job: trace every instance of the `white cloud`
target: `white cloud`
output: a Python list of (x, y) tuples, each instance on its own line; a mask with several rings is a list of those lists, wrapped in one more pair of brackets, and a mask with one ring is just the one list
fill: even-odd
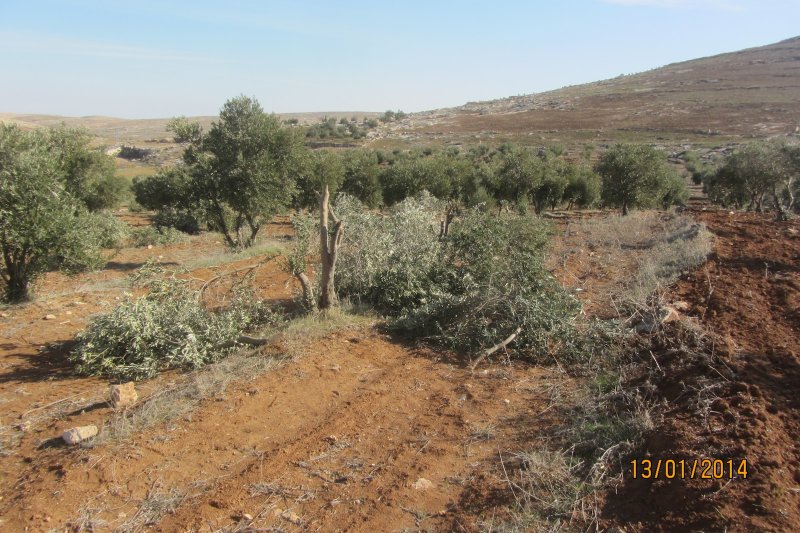
[(170, 61), (174, 62), (201, 61), (211, 61), (215, 59), (173, 50), (144, 47), (80, 39), (66, 38), (58, 36), (3, 29), (0, 33), (0, 51), (8, 53), (34, 53), (50, 55), (59, 55), (121, 59), (134, 59), (152, 61)]

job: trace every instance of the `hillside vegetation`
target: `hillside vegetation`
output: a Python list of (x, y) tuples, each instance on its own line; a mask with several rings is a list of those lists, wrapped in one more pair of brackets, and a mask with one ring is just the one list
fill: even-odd
[(677, 63), (641, 73), (535, 94), (471, 103), (458, 107), (415, 114), (392, 129), (388, 139), (443, 139), (462, 142), (466, 139), (501, 139), (509, 137), (530, 136), (537, 143), (544, 139), (608, 141), (635, 138), (639, 140), (718, 143), (733, 139), (795, 133), (800, 125), (800, 36), (771, 45)]

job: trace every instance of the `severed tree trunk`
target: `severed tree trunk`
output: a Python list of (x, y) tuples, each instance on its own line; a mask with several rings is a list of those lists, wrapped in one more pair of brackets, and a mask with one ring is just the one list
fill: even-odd
[(440, 230), (439, 239), (441, 240), (449, 234), (449, 228), (457, 212), (457, 204), (454, 202), (448, 202), (444, 218), (440, 223)]
[(788, 216), (783, 206), (782, 201), (779, 194), (777, 185), (773, 184), (772, 189), (772, 193), (773, 201), (776, 212), (776, 220), (779, 222), (788, 220)]
[(308, 310), (312, 311), (316, 311), (316, 302), (314, 298), (313, 289), (311, 282), (308, 278), (304, 272), (300, 272), (295, 275), (301, 284), (303, 295), (304, 304)]
[[(329, 205), (329, 189), (326, 183), (320, 202), (320, 253), (322, 265), (319, 308), (324, 310), (338, 305), (338, 299), (336, 295), (334, 283), (337, 257), (343, 234), (343, 223), (335, 215)], [(332, 232), (329, 228), (329, 217), (333, 224)]]

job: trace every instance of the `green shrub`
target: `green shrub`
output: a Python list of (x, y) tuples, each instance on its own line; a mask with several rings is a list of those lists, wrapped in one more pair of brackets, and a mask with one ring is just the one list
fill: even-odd
[(156, 227), (160, 229), (167, 228), (173, 228), (181, 232), (195, 235), (200, 233), (200, 224), (197, 218), (191, 211), (186, 209), (165, 208), (158, 211), (154, 217), (153, 222)]
[(474, 211), (453, 225), (450, 233), (443, 243), (442, 265), (438, 274), (437, 289), (421, 305), (405, 314), (398, 323), (398, 328), (431, 338), (457, 350), (470, 351), (487, 348), (503, 340), (518, 328), (522, 330), (514, 343), (514, 351), (536, 360), (547, 360), (551, 354), (558, 353), (568, 361), (579, 357), (574, 321), (580, 306), (543, 266), (544, 250), (549, 239), (549, 226), (538, 219), (522, 216), (497, 217)]
[(58, 168), (58, 174), (69, 194), (82, 203), (90, 212), (116, 207), (125, 197), (129, 189), (129, 183), (126, 178), (116, 175), (113, 159), (100, 150), (88, 148), (93, 138), (88, 130), (81, 128), (75, 129), (62, 126), (48, 130), (45, 134), (50, 155)]
[(336, 151), (322, 150), (311, 152), (307, 162), (306, 172), (296, 178), (298, 193), (293, 202), (293, 206), (297, 208), (315, 208), (319, 203), (319, 197), (326, 183), (332, 196), (340, 188), (345, 176), (345, 171), (342, 158)]
[(432, 283), (432, 273), (439, 264), (440, 245), (437, 239), (439, 228), (437, 216), (444, 210), (439, 201), (425, 193), (416, 198), (407, 199), (394, 206), (387, 217), (365, 211), (360, 203), (352, 197), (342, 195), (337, 199), (335, 210), (338, 216), (346, 222), (343, 242), (339, 251), (336, 282), (339, 294), (352, 300), (366, 302), (392, 314), (399, 314), (420, 304), (435, 288)]
[(492, 189), (495, 198), (512, 203), (520, 202), (524, 198), (527, 202), (532, 192), (541, 185), (544, 162), (529, 150), (522, 148), (516, 148), (510, 145), (504, 145), (499, 148), (502, 155)]
[(668, 163), (664, 153), (650, 146), (641, 144), (617, 144), (602, 155), (595, 170), (603, 177), (601, 196), (606, 205), (620, 207), (623, 215), (627, 215), (630, 208), (641, 207), (655, 207), (660, 203), (666, 190), (677, 183), (674, 176), (676, 172)]
[(130, 226), (116, 217), (109, 213), (94, 213), (87, 216), (85, 220), (87, 234), (92, 234), (92, 238), (97, 245), (102, 248), (121, 248), (131, 233)]
[(344, 158), (344, 179), (340, 189), (349, 195), (353, 196), (371, 208), (379, 207), (383, 201), (380, 180), (380, 169), (376, 153), (371, 151), (354, 150), (347, 153)]
[[(195, 369), (220, 359), (233, 349), (233, 342), (241, 332), (258, 323), (263, 323), (275, 319), (269, 309), (245, 295), (238, 295), (231, 306), (221, 312), (213, 312), (200, 305), (198, 291), (190, 288), (188, 281), (173, 277), (148, 279), (144, 285), (148, 291), (145, 296), (137, 298), (130, 295), (112, 312), (95, 317), (86, 329), (77, 336), (78, 344), (70, 356), (80, 374), (101, 375), (121, 380), (149, 378), (166, 368)], [(148, 266), (137, 273), (137, 277), (145, 277), (153, 272), (159, 277), (163, 272)]]
[(185, 234), (178, 230), (170, 227), (163, 227), (145, 226), (147, 227), (137, 228), (131, 231), (131, 239), (133, 246), (140, 247), (173, 244), (182, 241), (186, 238)]
[(439, 221), (444, 211), (443, 203), (427, 195), (397, 203), (388, 217), (367, 212), (352, 198), (339, 197), (335, 211), (345, 222), (346, 234), (338, 255), (337, 288), (340, 296), (370, 304), (391, 316), (393, 327), (412, 335), (427, 338), (456, 350), (471, 351), (491, 346), (505, 338), (519, 327), (523, 330), (513, 345), (521, 353), (540, 360), (555, 352), (571, 355), (578, 353), (573, 321), (578, 309), (578, 303), (564, 291), (543, 265), (544, 250), (549, 238), (549, 226), (535, 218), (518, 216), (496, 217), (474, 210), (452, 223), (449, 236), (440, 237)]
[(797, 176), (800, 170), (800, 147), (773, 139), (772, 141), (755, 141), (741, 146), (734, 151), (715, 172), (709, 172), (704, 175), (704, 187), (712, 201), (726, 205), (741, 207), (748, 203), (748, 208), (760, 212), (765, 205), (771, 204), (780, 219), (785, 219), (785, 211), (797, 208), (795, 198), (798, 188)]
[(555, 164), (550, 162), (544, 164), (550, 166), (545, 172), (541, 183), (535, 189), (532, 193), (534, 207), (537, 213), (542, 213), (547, 207), (554, 209), (562, 202), (565, 191), (568, 185), (568, 179), (554, 168)]
[(384, 201), (389, 205), (397, 203), (426, 191), (438, 198), (445, 199), (452, 195), (454, 188), (453, 177), (451, 171), (454, 162), (445, 157), (434, 156), (432, 157), (406, 157), (396, 161), (382, 172), (380, 178)]
[[(319, 234), (319, 227), (316, 217), (307, 212), (293, 216), (291, 220), (295, 235), (295, 244), (285, 258), (284, 270), (293, 276), (298, 277), (306, 272), (309, 258), (314, 240)], [(318, 289), (311, 285), (308, 293), (305, 286), (302, 295), (298, 300), (303, 309), (307, 311), (312, 311), (317, 308), (317, 303), (314, 299), (314, 292), (319, 293)]]
[(601, 183), (601, 178), (588, 167), (584, 166), (572, 166), (567, 176), (568, 183), (564, 192), (564, 200), (566, 200), (570, 209), (574, 206), (583, 209), (593, 206), (600, 199)]
[(665, 180), (661, 196), (661, 205), (665, 210), (674, 205), (684, 205), (689, 198), (689, 191), (685, 179), (680, 175), (676, 173), (668, 176)]
[(144, 178), (135, 177), (132, 187), (136, 202), (145, 209), (158, 210), (165, 208), (180, 208), (188, 206), (190, 194), (190, 177), (185, 167), (175, 167)]
[(128, 202), (127, 208), (129, 212), (134, 213), (140, 213), (146, 210), (133, 196)]

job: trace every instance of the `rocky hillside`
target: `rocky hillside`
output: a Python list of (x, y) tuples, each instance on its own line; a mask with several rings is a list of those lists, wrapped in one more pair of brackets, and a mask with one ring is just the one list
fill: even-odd
[(776, 44), (678, 63), (642, 73), (541, 93), (481, 102), (471, 102), (463, 106), (414, 114), (402, 122), (394, 124), (386, 137), (403, 139), (444, 138), (478, 139), (529, 136), (539, 139), (563, 138), (571, 140), (650, 138), (661, 140), (688, 138), (718, 142), (724, 138), (759, 137), (800, 132), (800, 36)]

